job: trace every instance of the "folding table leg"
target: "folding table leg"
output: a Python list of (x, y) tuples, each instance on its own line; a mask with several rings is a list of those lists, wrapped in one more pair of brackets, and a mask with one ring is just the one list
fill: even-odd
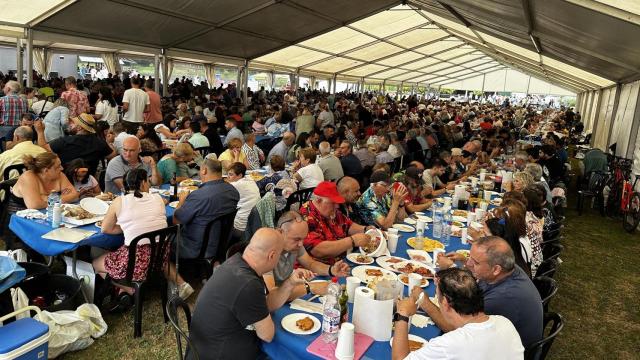
[(72, 253), (72, 273), (75, 278), (80, 281), (81, 285), (80, 289), (86, 303), (90, 303), (83, 287), (82, 284), (84, 280), (78, 277), (76, 266), (77, 262), (77, 249), (74, 249)]

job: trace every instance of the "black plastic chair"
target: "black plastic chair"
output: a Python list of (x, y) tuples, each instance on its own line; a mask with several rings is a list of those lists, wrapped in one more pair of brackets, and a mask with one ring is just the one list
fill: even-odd
[[(208, 280), (213, 273), (213, 266), (216, 261), (223, 262), (226, 258), (226, 254), (227, 250), (230, 245), (231, 238), (234, 226), (234, 221), (237, 211), (233, 211), (219, 216), (210, 221), (205, 228), (200, 251), (198, 257), (194, 259), (187, 259), (186, 264), (194, 264), (199, 270), (199, 275), (202, 280)], [(216, 250), (214, 254), (210, 249), (210, 244), (215, 241), (217, 244)], [(181, 263), (186, 259), (180, 259)]]
[(291, 194), (287, 200), (286, 207), (285, 205), (284, 211), (289, 211), (292, 205), (297, 204), (301, 207), (302, 205), (310, 199), (313, 192), (314, 188), (308, 188), (306, 189), (299, 190)]
[(0, 205), (0, 235), (5, 235), (5, 228), (8, 228), (8, 216), (9, 214), (7, 210), (8, 205), (10, 197), (10, 192), (11, 188), (17, 183), (18, 178), (13, 178), (0, 182), (0, 188), (3, 192), (4, 196)]
[(547, 259), (542, 262), (538, 268), (536, 274), (536, 276), (540, 276), (540, 277), (544, 276), (548, 277), (553, 278), (553, 277), (559, 266), (559, 261), (556, 259)]
[(539, 293), (541, 298), (544, 311), (546, 313), (548, 309), (549, 304), (551, 300), (556, 294), (558, 290), (557, 281), (547, 276), (537, 276), (532, 280)]
[(200, 147), (195, 149), (196, 152), (200, 153), (200, 154), (203, 158), (207, 156), (210, 152), (210, 147)]
[(243, 253), (249, 243), (249, 241), (241, 241), (234, 244), (229, 247), (226, 253), (226, 258), (228, 259), (232, 257), (234, 255), (238, 253)]
[(183, 354), (182, 347), (183, 338), (188, 347), (188, 350), (195, 359), (199, 359), (198, 354), (187, 333), (180, 327), (178, 310), (182, 309), (187, 325), (189, 329), (191, 322), (191, 313), (188, 304), (183, 299), (178, 296), (174, 296), (166, 304), (165, 310), (169, 320), (174, 329), (175, 336), (176, 336), (178, 359), (182, 360), (186, 358), (186, 354)]
[(542, 250), (543, 254), (543, 260), (552, 259), (557, 259), (562, 251), (564, 250), (564, 246), (560, 244), (558, 243), (560, 242), (553, 242), (544, 246)]
[(578, 212), (578, 215), (582, 215), (583, 210), (585, 201), (588, 198), (595, 198), (600, 214), (604, 217), (604, 200), (602, 192), (605, 186), (607, 178), (606, 174), (599, 172), (593, 172), (588, 175), (588, 179), (586, 189), (579, 189), (577, 192), (577, 197), (576, 208)]
[(391, 166), (391, 174), (394, 174), (400, 171), (402, 167), (402, 156), (395, 158)]
[[(165, 260), (169, 251), (171, 243), (175, 240), (178, 230), (178, 226), (174, 225), (166, 228), (150, 232), (140, 235), (132, 240), (128, 247), (129, 253), (125, 279), (108, 279), (114, 284), (134, 288), (134, 338), (142, 337), (142, 325), (143, 295), (144, 285), (155, 278), (159, 278), (162, 284), (161, 291), (161, 296), (164, 319), (166, 323), (168, 319), (165, 307), (167, 302), (167, 289), (168, 285), (163, 273), (164, 268), (166, 264)], [(133, 280), (133, 276), (136, 262), (136, 250), (138, 243), (143, 240), (148, 240), (151, 249), (151, 253), (147, 270), (145, 280), (137, 281)]]
[(8, 180), (12, 177), (10, 177), (12, 171), (16, 171), (18, 172), (18, 176), (25, 172), (26, 168), (24, 164), (15, 164), (6, 167), (3, 172), (3, 176), (2, 180)]
[(543, 339), (528, 346), (525, 350), (525, 360), (544, 360), (546, 357), (555, 339), (562, 330), (564, 326), (564, 320), (560, 314), (550, 312), (544, 314), (544, 330), (550, 325), (550, 328), (547, 335), (543, 335)]
[(557, 228), (549, 231), (543, 231), (543, 240), (545, 241), (557, 238), (559, 237), (561, 232), (561, 228)]

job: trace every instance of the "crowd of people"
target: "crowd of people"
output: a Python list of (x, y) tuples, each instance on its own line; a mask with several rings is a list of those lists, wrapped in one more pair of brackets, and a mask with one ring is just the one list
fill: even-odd
[[(199, 294), (191, 328), (192, 341), (201, 358), (257, 358), (260, 354), (259, 342), (274, 339), (274, 323), (269, 313), (291, 300), (307, 293), (326, 294), (326, 285), (307, 283), (314, 274), (345, 277), (351, 270), (342, 258), (346, 251), (369, 243), (368, 228), (386, 229), (415, 212), (430, 208), (432, 200), (483, 168), (492, 171), (499, 167), (514, 171), (513, 182), (506, 183), (503, 204), (489, 212), (481, 230), (468, 229), (474, 241), (465, 269), (449, 269), (460, 255), (450, 253), (438, 258), (440, 268), (437, 292), (440, 308), (427, 300), (422, 307), (444, 333), (418, 352), (408, 354), (406, 318), (416, 312), (417, 288), (409, 301), (399, 302), (393, 353), (394, 358), (436, 359), (458, 354), (452, 358), (517, 358), (523, 349), (542, 338), (542, 309), (539, 296), (531, 280), (542, 260), (541, 244), (544, 230), (553, 227), (560, 217), (558, 203), (566, 183), (565, 135), (580, 125), (580, 116), (569, 109), (560, 111), (487, 104), (458, 103), (409, 95), (400, 99), (378, 93), (327, 93), (314, 90), (276, 91), (247, 91), (248, 104), (241, 105), (236, 87), (214, 88), (177, 78), (164, 98), (154, 91), (153, 79), (110, 77), (94, 82), (69, 78), (35, 81), (39, 89), (26, 88), (4, 76), (0, 110), (0, 134), (5, 150), (0, 156), (0, 175), (6, 166), (23, 163), (26, 167), (8, 195), (11, 211), (46, 208), (49, 192), (59, 191), (65, 204), (106, 191), (120, 196), (112, 203), (101, 227), (104, 234), (124, 233), (124, 246), (93, 260), (96, 273), (122, 278), (128, 255), (128, 244), (139, 234), (167, 226), (165, 200), (149, 191), (150, 187), (196, 177), (202, 182), (197, 191), (181, 193), (171, 223), (182, 224), (180, 258), (197, 258), (207, 224), (216, 217), (235, 212), (233, 242), (250, 233), (248, 247), (221, 264)], [(297, 209), (272, 217), (284, 204), (264, 201), (307, 189), (314, 194)], [(176, 273), (172, 257), (167, 254), (165, 273), (168, 279), (177, 279), (180, 296), (187, 298), (194, 289)], [(144, 277), (149, 260), (149, 248), (143, 244), (138, 250), (135, 277)], [(111, 310), (125, 308), (133, 289), (121, 288)], [(253, 181), (247, 173), (267, 165), (269, 172), (264, 178)], [(253, 209), (259, 210), (262, 226), (254, 227), (249, 220)], [(216, 241), (209, 243), (207, 258), (218, 252)], [(542, 134), (539, 145), (523, 138)], [(26, 246), (16, 239), (9, 246)]]

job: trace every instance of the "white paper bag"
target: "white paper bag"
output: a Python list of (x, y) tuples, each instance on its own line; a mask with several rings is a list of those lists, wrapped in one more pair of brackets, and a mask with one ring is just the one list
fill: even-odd
[[(377, 341), (388, 341), (391, 339), (392, 331), (393, 307), (394, 300), (386, 300), (382, 301), (373, 299), (373, 291), (365, 287), (358, 287), (356, 290), (353, 309), (352, 323), (353, 323), (357, 332), (370, 336)], [(363, 289), (367, 289), (372, 296), (364, 292)]]

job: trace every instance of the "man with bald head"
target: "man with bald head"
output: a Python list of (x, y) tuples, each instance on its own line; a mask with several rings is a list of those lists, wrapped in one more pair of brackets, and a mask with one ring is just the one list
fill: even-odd
[[(282, 306), (297, 287), (304, 284), (305, 280), (313, 277), (312, 271), (302, 269), (293, 270), (289, 277), (276, 288), (268, 290), (263, 280), (262, 276), (274, 269), (278, 263), (285, 244), (282, 233), (275, 229), (261, 228), (254, 235), (244, 252), (236, 254), (219, 266), (200, 292), (193, 314), (189, 337), (200, 359), (232, 359), (236, 360), (261, 358), (260, 341), (271, 342), (275, 333), (275, 325), (270, 314)], [(194, 354), (188, 350), (186, 359), (195, 359)]]
[(123, 178), (127, 171), (139, 168), (143, 168), (150, 176), (150, 181), (152, 185), (162, 185), (162, 178), (157, 169), (155, 161), (152, 157), (148, 156), (143, 158), (139, 156), (141, 149), (139, 139), (135, 136), (124, 138), (120, 155), (113, 158), (108, 163), (105, 175), (105, 192), (109, 192), (118, 194), (124, 191), (124, 187)]
[[(33, 132), (30, 126), (20, 126), (14, 131), (12, 140), (14, 144), (12, 148), (7, 150), (0, 154), (0, 179), (7, 180), (2, 178), (3, 174), (5, 168), (11, 165), (22, 164), (24, 155), (28, 155), (35, 156), (46, 151), (45, 149), (33, 143)], [(19, 172), (15, 171), (14, 174), (10, 174), (11, 177), (17, 176)]]
[[(309, 232), (309, 229), (307, 224), (299, 213), (295, 211), (290, 211), (283, 214), (278, 221), (277, 226), (283, 235), (284, 248), (277, 265), (272, 271), (264, 275), (265, 282), (270, 290), (280, 285), (293, 273), (296, 262), (301, 267), (309, 270), (317, 275), (343, 277), (349, 276), (350, 268), (342, 259), (332, 265), (325, 264), (315, 260), (309, 255), (303, 245), (304, 240)], [(306, 294), (312, 293), (322, 295), (326, 294), (327, 288), (327, 282), (313, 282), (315, 283), (300, 285), (292, 291), (289, 299), (292, 300)]]
[[(476, 240), (472, 245), (469, 257), (466, 261), (466, 266), (477, 280), (484, 295), (484, 305), (485, 313), (489, 315), (501, 315), (509, 319), (517, 330), (525, 348), (533, 343), (542, 339), (543, 331), (543, 311), (541, 298), (534, 284), (525, 272), (515, 264), (515, 256), (509, 244), (502, 238), (495, 236), (488, 236)], [(439, 328), (446, 332), (452, 330), (452, 326), (444, 318), (438, 307), (428, 300), (421, 305)], [(453, 266), (453, 260), (465, 261), (465, 258), (457, 256), (454, 252), (445, 256), (440, 254), (437, 261), (441, 270)]]
[(296, 138), (294, 133), (288, 131), (284, 133), (282, 140), (275, 145), (271, 150), (268, 155), (267, 161), (268, 163), (273, 155), (280, 155), (283, 159), (287, 159), (287, 155), (289, 150), (294, 143)]

